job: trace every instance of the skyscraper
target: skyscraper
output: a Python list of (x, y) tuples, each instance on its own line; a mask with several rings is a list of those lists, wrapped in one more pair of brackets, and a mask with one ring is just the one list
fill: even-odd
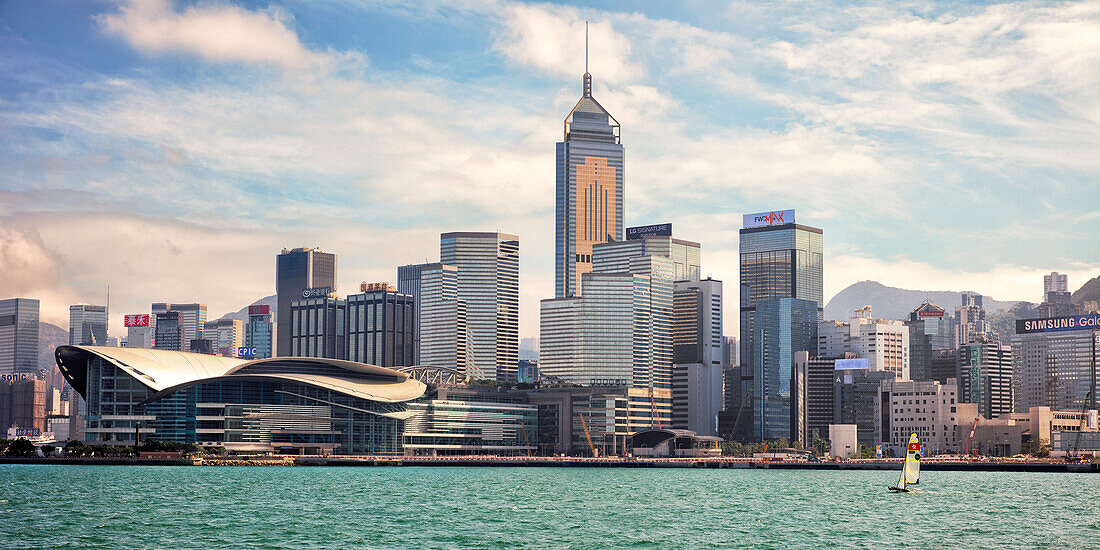
[(465, 373), (467, 369), (470, 336), (467, 321), (466, 301), (458, 298), (458, 267), (440, 263), (404, 265), (398, 268), (398, 292), (415, 296), (415, 315), (414, 332), (415, 364), (450, 367)]
[(470, 339), (470, 355), (467, 359), (467, 375), (475, 379), (515, 381), (518, 356), (519, 293), (519, 236), (497, 232), (450, 232), (441, 234), (441, 263), (455, 266), (458, 270), (458, 299), (465, 301)]
[(203, 339), (211, 341), (212, 353), (227, 357), (237, 357), (238, 348), (244, 346), (245, 334), (244, 323), (238, 319), (227, 318), (204, 322)]
[(255, 359), (272, 358), (273, 328), (272, 316), (268, 305), (249, 305), (248, 310), (248, 321), (245, 327), (245, 333), (244, 346), (257, 349)]
[(39, 299), (13, 298), (0, 301), (0, 375), (10, 374), (36, 377), (38, 373), (39, 335)]
[(672, 387), (673, 409), (673, 427), (692, 430), (701, 435), (718, 435), (717, 418), (724, 405), (723, 392), (722, 281), (709, 279), (693, 281), (679, 281), (674, 284), (672, 326), (673, 350), (673, 382)]
[(69, 310), (70, 314), (69, 323), (69, 345), (90, 345), (103, 346), (107, 345), (107, 311), (105, 306), (89, 305), (72, 305)]
[(1044, 275), (1044, 281), (1043, 302), (1053, 302), (1048, 295), (1052, 292), (1068, 292), (1068, 275), (1064, 274), (1060, 274), (1056, 272), (1053, 272), (1048, 275)]
[(983, 338), (959, 347), (957, 355), (957, 380), (959, 401), (963, 403), (977, 403), (979, 414), (988, 419), (1013, 412), (1013, 363), (1011, 346), (1001, 344), (994, 339)]
[(798, 408), (793, 401), (798, 396), (792, 387), (795, 353), (801, 351), (812, 352), (816, 349), (817, 335), (818, 302), (792, 298), (773, 298), (756, 302), (753, 342), (754, 346), (753, 393), (755, 439), (766, 440), (782, 438), (799, 440), (797, 421)]
[(559, 298), (577, 295), (580, 291), (581, 275), (592, 271), (592, 248), (594, 244), (623, 240), (624, 184), (624, 150), (620, 140), (620, 124), (592, 96), (591, 76), (585, 68), (581, 98), (564, 120), (564, 141), (556, 143), (555, 274), (555, 297)]
[(352, 361), (385, 367), (410, 366), (414, 364), (414, 338), (415, 300), (413, 296), (396, 292), (395, 288), (386, 284), (372, 286), (364, 284), (361, 293), (348, 296), (346, 309), (347, 351), (346, 359)]
[(968, 343), (979, 340), (989, 329), (986, 319), (986, 313), (983, 308), (983, 295), (971, 292), (962, 292), (961, 297), (961, 305), (956, 307), (955, 312), (956, 321), (954, 347), (959, 347)]
[(909, 328), (910, 364), (910, 378), (915, 381), (934, 380), (932, 363), (936, 350), (951, 349), (954, 335), (954, 319), (946, 311), (930, 301), (926, 301), (921, 305), (911, 312), (905, 323)]
[(346, 301), (337, 298), (335, 292), (324, 293), (311, 291), (310, 296), (291, 301), (288, 310), (290, 314), (288, 333), (291, 343), (288, 355), (296, 357), (317, 357), (346, 360), (347, 346), (346, 342), (347, 332), (345, 324), (346, 318)]
[[(173, 349), (179, 351), (188, 351), (191, 340), (203, 339), (204, 324), (207, 319), (207, 305), (197, 303), (183, 304), (175, 303), (153, 303), (151, 320), (158, 322), (160, 318), (159, 314), (167, 312), (178, 312), (178, 318), (179, 340), (181, 348), (166, 348), (157, 343), (156, 349)], [(154, 331), (159, 340), (159, 330)]]
[(276, 316), (276, 356), (292, 356), (291, 338), (292, 332), (290, 310), (292, 301), (311, 297), (303, 294), (307, 289), (320, 289), (320, 294), (328, 294), (324, 290), (336, 291), (336, 278), (337, 266), (335, 254), (325, 253), (319, 249), (297, 248), (290, 250), (284, 248), (277, 257), (276, 288), (277, 293)]
[(180, 311), (162, 311), (155, 314), (155, 322), (154, 349), (178, 351), (185, 351), (189, 350), (189, 339), (185, 345), (182, 335), (183, 333), (181, 326)]
[(741, 394), (751, 394), (733, 434), (738, 438), (748, 439), (761, 430), (753, 428), (748, 420), (759, 418), (759, 414), (751, 408), (761, 401), (753, 385), (753, 377), (760, 368), (755, 356), (756, 349), (754, 325), (757, 303), (764, 300), (779, 298), (794, 298), (811, 301), (817, 304), (819, 321), (823, 307), (823, 234), (821, 229), (795, 224), (795, 210), (744, 215), (744, 226), (740, 231), (740, 330)]

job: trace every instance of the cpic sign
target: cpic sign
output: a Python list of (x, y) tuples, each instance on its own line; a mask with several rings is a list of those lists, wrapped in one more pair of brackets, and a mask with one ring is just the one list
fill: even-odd
[(258, 354), (256, 347), (238, 347), (238, 358), (255, 358)]
[(749, 228), (763, 226), (786, 224), (795, 222), (795, 209), (749, 214), (743, 215), (743, 228)]
[(672, 236), (672, 223), (664, 223), (662, 224), (650, 225), (644, 226), (630, 227), (626, 229), (626, 240), (632, 240), (641, 239), (648, 236)]
[(1088, 314), (1063, 317), (1036, 319), (1022, 319), (1016, 321), (1016, 334), (1023, 334), (1077, 330), (1100, 330), (1100, 314)]

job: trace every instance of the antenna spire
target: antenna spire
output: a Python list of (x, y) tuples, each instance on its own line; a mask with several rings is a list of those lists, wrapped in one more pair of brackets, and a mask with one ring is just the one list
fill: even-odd
[(583, 76), (583, 97), (591, 97), (591, 76), (588, 70), (589, 46), (589, 37), (588, 22), (586, 19), (585, 26), (585, 72)]

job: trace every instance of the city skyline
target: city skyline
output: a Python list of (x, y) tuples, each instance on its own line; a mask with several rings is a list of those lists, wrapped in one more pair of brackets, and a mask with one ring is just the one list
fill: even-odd
[[(1100, 271), (1095, 255), (1100, 220), (1097, 157), (1096, 49), (1074, 47), (1100, 34), (1100, 7), (1075, 5), (940, 6), (923, 12), (847, 7), (843, 24), (827, 16), (829, 7), (735, 6), (718, 13), (636, 5), (634, 14), (583, 7), (509, 3), (449, 4), (433, 9), (332, 4), (313, 12), (296, 6), (141, 2), (125, 5), (5, 5), (0, 128), (19, 143), (0, 154), (0, 270), (0, 295), (40, 298), (42, 320), (62, 324), (72, 303), (102, 304), (107, 284), (113, 286), (111, 334), (123, 335), (121, 317), (160, 301), (205, 303), (216, 316), (275, 293), (272, 255), (285, 247), (318, 247), (341, 256), (339, 287), (345, 295), (361, 281), (395, 281), (395, 267), (431, 259), (441, 232), (500, 230), (522, 238), (520, 337), (538, 335), (539, 299), (553, 297), (554, 142), (560, 139), (561, 119), (576, 100), (583, 63), (584, 20), (591, 20), (593, 94), (622, 123), (630, 170), (626, 172), (624, 226), (673, 222), (680, 236), (703, 244), (707, 274), (734, 284), (741, 214), (794, 207), (801, 222), (826, 230), (825, 300), (852, 282), (869, 279), (904, 288), (971, 290), (1003, 300), (1036, 300), (1038, 275), (1068, 272), (1071, 291)], [(250, 39), (198, 41), (189, 36), (229, 28)], [(726, 334), (737, 334), (736, 300), (725, 301)], [(325, 11), (347, 16), (334, 23)]]

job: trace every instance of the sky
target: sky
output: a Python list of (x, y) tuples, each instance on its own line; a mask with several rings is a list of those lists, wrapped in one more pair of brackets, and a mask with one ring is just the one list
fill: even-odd
[(438, 260), (440, 232), (499, 230), (521, 236), (521, 337), (537, 336), (539, 300), (553, 297), (554, 143), (562, 138), (562, 121), (581, 93), (585, 20), (589, 21), (593, 95), (623, 126), (626, 225), (672, 222), (676, 236), (702, 243), (703, 273), (726, 282), (726, 334), (736, 334), (737, 233), (744, 213), (794, 208), (798, 222), (824, 229), (826, 299), (858, 280), (926, 290), (973, 290), (1001, 300), (1039, 300), (1043, 273), (1067, 272), (1072, 290), (1100, 272), (1100, 2), (1067, 3), (795, 2), (594, 2), (567, 4), (450, 0), (428, 3), (326, 0), (251, 2), (157, 0), (65, 2), (0, 2), (0, 296), (42, 299), (42, 319), (66, 327), (68, 304), (100, 303), (111, 286), (111, 335), (122, 336), (121, 314), (148, 312), (151, 302), (206, 302), (212, 319), (274, 292), (275, 255), (284, 247), (318, 247), (337, 254), (340, 293), (355, 292), (360, 281), (395, 281), (397, 265)]

